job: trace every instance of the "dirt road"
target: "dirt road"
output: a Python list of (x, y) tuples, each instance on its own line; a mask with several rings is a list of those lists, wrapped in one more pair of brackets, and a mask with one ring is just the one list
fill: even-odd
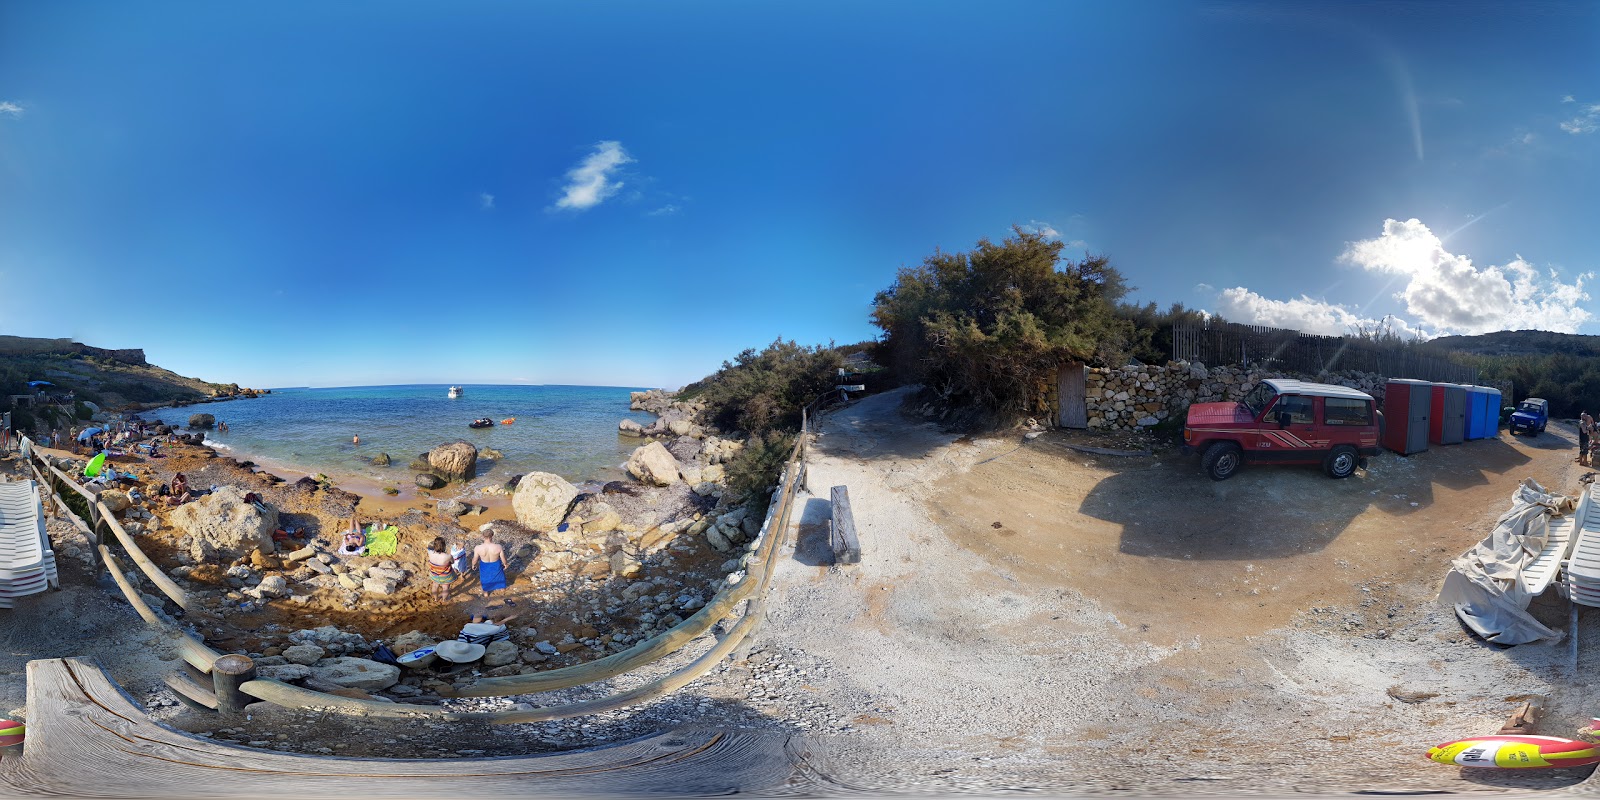
[[(806, 510), (793, 558), (781, 564), (762, 643), (776, 656), (807, 661), (828, 680), (807, 679), (800, 693), (849, 723), (813, 732), (818, 756), (842, 782), (881, 789), (1001, 789), (1200, 791), (1498, 790), (1568, 785), (1586, 778), (1587, 769), (1517, 774), (1474, 773), (1425, 762), (1429, 745), (1495, 730), (1522, 696), (1543, 695), (1545, 733), (1570, 735), (1592, 712), (1593, 674), (1570, 674), (1566, 646), (1528, 646), (1505, 650), (1473, 640), (1432, 599), (1450, 560), (1488, 532), (1523, 476), (1575, 494), (1570, 433), (1488, 440), (1403, 458), (1384, 454), (1352, 480), (1332, 481), (1313, 468), (1258, 467), (1216, 484), (1172, 448), (1142, 459), (1089, 456), (1066, 448), (1069, 435), (1054, 431), (1019, 448), (1020, 436), (962, 441), (899, 415), (899, 392), (867, 399), (827, 419), (812, 454)], [(848, 485), (866, 554), (860, 567), (828, 569), (824, 550), (827, 487)], [(1565, 601), (1538, 610), (1548, 623), (1565, 628)], [(1596, 641), (1598, 616), (1583, 624), (1584, 639)]]

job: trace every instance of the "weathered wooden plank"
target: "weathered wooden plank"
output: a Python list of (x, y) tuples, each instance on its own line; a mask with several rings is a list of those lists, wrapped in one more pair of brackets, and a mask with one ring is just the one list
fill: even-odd
[(172, 673), (163, 678), (166, 685), (173, 690), (179, 700), (192, 707), (204, 710), (216, 711), (218, 707), (218, 701), (213, 692), (191, 679), (188, 675), (179, 673)]
[(791, 737), (776, 732), (695, 730), (671, 732), (604, 748), (521, 757), (411, 760), (334, 758), (272, 752), (232, 746), (164, 728), (148, 718), (95, 663), (87, 659), (37, 660), (28, 665), (29, 741), (21, 760), (3, 774), (11, 797), (66, 796), (91, 798), (237, 796), (327, 799), (378, 796), (458, 800), (462, 797), (599, 794), (701, 795), (773, 792), (791, 784), (798, 772)]
[(97, 501), (95, 505), (102, 522), (120, 542), (131, 559), (161, 592), (186, 611), (194, 611), (193, 604), (187, 593), (183, 590), (152, 561), (148, 558), (134, 539), (126, 532), (107, 508)]
[(100, 545), (98, 549), (108, 570), (130, 604), (146, 623), (172, 637), (184, 661), (205, 672), (210, 672), (213, 663), (222, 655), (168, 623), (145, 602), (140, 592), (126, 578), (125, 569), (105, 545)]
[(835, 486), (830, 489), (830, 500), (832, 515), (831, 542), (836, 564), (859, 564), (862, 554), (861, 547), (850, 506), (847, 487), (843, 486)]

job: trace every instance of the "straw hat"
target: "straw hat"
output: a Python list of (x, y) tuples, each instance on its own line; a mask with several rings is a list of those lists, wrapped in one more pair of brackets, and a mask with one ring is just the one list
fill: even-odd
[(482, 658), (486, 651), (486, 646), (479, 644), (470, 644), (466, 642), (457, 640), (450, 640), (438, 643), (434, 648), (435, 654), (441, 659), (455, 663), (468, 663)]

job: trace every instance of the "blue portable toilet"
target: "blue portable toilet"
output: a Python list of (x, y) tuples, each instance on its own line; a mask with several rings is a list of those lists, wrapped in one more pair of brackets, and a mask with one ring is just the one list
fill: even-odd
[(1500, 393), (1497, 389), (1481, 386), (1468, 386), (1466, 437), (1469, 440), (1498, 437), (1500, 406)]
[(1484, 401), (1483, 415), (1483, 438), (1490, 438), (1499, 437), (1499, 406), (1501, 406), (1501, 396), (1498, 389), (1493, 389), (1493, 387), (1483, 386)]
[(1469, 441), (1484, 438), (1483, 431), (1485, 427), (1484, 421), (1487, 399), (1487, 391), (1485, 387), (1473, 385), (1466, 385), (1466, 402), (1465, 439)]

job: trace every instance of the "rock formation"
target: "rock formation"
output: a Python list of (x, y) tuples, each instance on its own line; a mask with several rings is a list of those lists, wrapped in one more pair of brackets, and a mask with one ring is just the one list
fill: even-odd
[(550, 473), (534, 472), (522, 476), (517, 485), (512, 504), (518, 523), (535, 531), (550, 531), (558, 526), (571, 502), (578, 494), (577, 488), (559, 476)]
[(264, 554), (271, 554), (275, 548), (272, 538), (273, 531), (278, 527), (278, 513), (269, 507), (265, 512), (244, 500), (244, 492), (236, 487), (226, 486), (180, 507), (169, 514), (168, 521), (185, 533), (189, 555), (198, 563), (229, 562), (256, 550)]
[(478, 453), (476, 447), (466, 441), (458, 441), (436, 447), (429, 452), (427, 459), (431, 470), (448, 480), (470, 480), (475, 474)]

